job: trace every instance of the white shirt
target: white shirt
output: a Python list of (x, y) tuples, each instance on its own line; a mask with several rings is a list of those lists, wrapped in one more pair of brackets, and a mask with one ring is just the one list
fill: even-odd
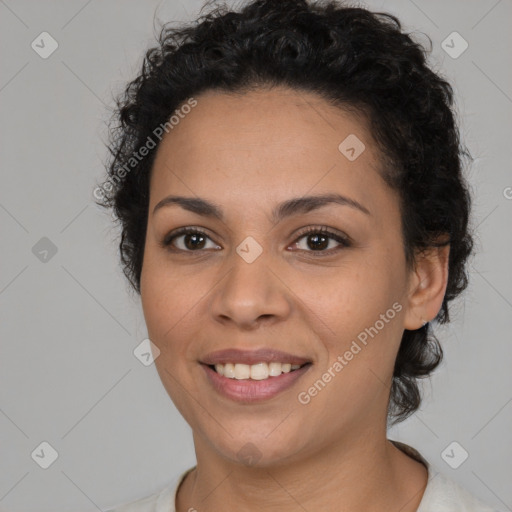
[[(394, 445), (408, 455), (422, 463), (428, 468), (428, 482), (417, 512), (499, 512), (485, 504), (457, 483), (447, 477), (423, 458), (417, 450), (401, 442), (390, 440)], [(179, 486), (187, 474), (196, 467), (192, 467), (184, 472), (169, 485), (157, 493), (130, 503), (126, 503), (105, 512), (175, 512), (175, 503), (177, 491)]]

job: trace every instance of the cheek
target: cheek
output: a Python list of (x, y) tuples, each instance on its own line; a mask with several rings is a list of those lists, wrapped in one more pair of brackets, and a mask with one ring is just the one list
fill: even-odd
[(149, 334), (161, 343), (166, 344), (183, 326), (184, 321), (200, 298), (201, 293), (193, 276), (182, 275), (176, 268), (172, 269), (164, 255), (156, 254), (156, 251), (149, 249), (146, 253), (141, 275), (141, 301)]
[(149, 258), (141, 276), (141, 299), (149, 338), (160, 350), (160, 354), (155, 361), (155, 365), (163, 385), (171, 399), (186, 421), (196, 424), (198, 420), (194, 416), (194, 408), (190, 396), (199, 396), (199, 391), (196, 386), (198, 380), (195, 372), (202, 371), (195, 359), (189, 354), (190, 348), (189, 341), (195, 338), (195, 330), (198, 325), (197, 319), (193, 319), (195, 309), (203, 293), (190, 283), (189, 279), (175, 275), (171, 276), (167, 265), (157, 262), (153, 259)]
[(160, 355), (155, 362), (159, 374), (169, 394), (180, 410), (180, 391), (183, 387), (193, 394), (196, 390), (196, 385), (203, 370), (197, 362), (198, 341), (201, 337), (207, 318), (205, 310), (209, 295), (216, 281), (209, 272), (200, 272), (198, 267), (191, 266), (185, 269), (176, 265), (172, 266), (164, 254), (148, 254), (141, 277), (141, 297), (145, 320), (149, 337), (160, 349)]
[(324, 333), (322, 342), (326, 350), (325, 358), (322, 362), (328, 369), (339, 357), (343, 358), (344, 374), (345, 386), (360, 383), (369, 384), (367, 380), (372, 372), (382, 380), (387, 379), (394, 366), (394, 362), (403, 331), (402, 322), (404, 278), (400, 265), (392, 262), (394, 258), (368, 254), (367, 258), (360, 258), (340, 267), (327, 278), (310, 281), (301, 297), (314, 313), (311, 318), (318, 324), (315, 330)]
[(401, 299), (404, 286), (400, 277), (391, 267), (382, 265), (368, 257), (357, 263), (351, 262), (343, 265), (323, 276), (319, 276), (315, 279), (308, 278), (299, 288), (301, 290), (300, 297), (315, 313), (319, 320), (323, 320), (331, 329), (335, 333), (341, 335), (347, 332), (353, 332), (358, 326), (363, 329), (378, 320), (380, 314), (386, 312), (396, 300)]

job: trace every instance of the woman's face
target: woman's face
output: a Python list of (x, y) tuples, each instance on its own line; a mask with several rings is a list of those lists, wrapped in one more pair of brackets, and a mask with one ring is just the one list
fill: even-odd
[[(141, 282), (141, 298), (150, 340), (162, 351), (155, 363), (164, 386), (197, 437), (212, 453), (230, 460), (265, 465), (302, 458), (342, 440), (385, 425), (391, 377), (408, 310), (409, 280), (404, 254), (398, 196), (379, 177), (380, 156), (363, 122), (333, 107), (314, 94), (279, 88), (236, 96), (210, 91), (197, 97), (197, 106), (164, 137), (157, 152), (151, 180), (149, 213)], [(289, 356), (263, 352), (254, 358), (267, 362), (295, 363), (310, 362), (298, 371), (265, 378), (265, 364), (252, 369), (255, 379), (232, 379), (215, 373), (206, 364), (213, 353), (227, 349), (283, 351)], [(216, 359), (225, 363), (260, 362), (237, 352)], [(191, 226), (202, 233), (177, 235), (166, 248), (160, 244), (174, 231)], [(155, 210), (155, 206), (170, 195), (194, 200), (194, 204), (172, 199)], [(309, 197), (341, 196), (340, 201), (305, 201)], [(224, 369), (244, 378), (251, 367)], [(201, 201), (214, 204), (220, 219)], [(275, 364), (266, 366), (277, 373), (285, 368)], [(330, 233), (317, 233), (322, 227)]]

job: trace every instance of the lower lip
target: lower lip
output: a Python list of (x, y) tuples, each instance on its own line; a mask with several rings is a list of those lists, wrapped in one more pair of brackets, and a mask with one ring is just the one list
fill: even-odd
[(209, 381), (218, 392), (224, 396), (235, 401), (243, 403), (252, 403), (270, 399), (289, 388), (309, 370), (312, 364), (307, 364), (299, 369), (273, 377), (262, 380), (242, 379), (233, 379), (222, 376), (205, 364), (201, 364), (205, 371)]

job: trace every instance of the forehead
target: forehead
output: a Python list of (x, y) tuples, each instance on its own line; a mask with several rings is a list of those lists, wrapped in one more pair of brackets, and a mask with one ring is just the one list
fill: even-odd
[(247, 207), (251, 202), (276, 201), (309, 193), (336, 192), (353, 195), (358, 202), (375, 202), (379, 193), (390, 193), (379, 174), (380, 156), (362, 117), (331, 105), (314, 93), (283, 88), (276, 88), (237, 94), (209, 91), (197, 97), (197, 106), (188, 114), (162, 139), (155, 159), (151, 184), (151, 206), (171, 192), (206, 197), (222, 198)]

